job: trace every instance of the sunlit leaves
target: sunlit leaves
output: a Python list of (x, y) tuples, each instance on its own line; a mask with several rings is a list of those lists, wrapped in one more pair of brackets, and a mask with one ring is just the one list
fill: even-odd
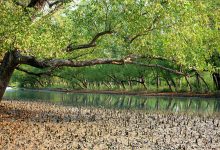
[(15, 7), (15, 5), (9, 1), (5, 2), (1, 2), (0, 5), (0, 11), (1, 9), (0, 18), (1, 18), (0, 23), (0, 40), (1, 46), (0, 48), (3, 53), (4, 53), (4, 51), (14, 47), (17, 43), (15, 42), (18, 40), (22, 37), (22, 34), (25, 30), (27, 26), (28, 20), (29, 19), (27, 15), (25, 15), (21, 7)]
[[(91, 59), (99, 57), (107, 57), (120, 58), (129, 54), (133, 54), (157, 56), (161, 56), (169, 60), (174, 60), (177, 65), (185, 66), (185, 68), (195, 68), (199, 70), (211, 70), (217, 66), (208, 61), (213, 55), (214, 51), (220, 51), (219, 16), (219, 2), (216, 0), (208, 2), (204, 0), (198, 1), (180, 0), (176, 1), (166, 0), (127, 0), (123, 1), (115, 0), (88, 0), (66, 3), (54, 13), (46, 15), (42, 12), (37, 12), (33, 9), (28, 10), (16, 5), (10, 0), (8, 1), (1, 1), (0, 10), (0, 41), (1, 45), (0, 50), (1, 55), (4, 55), (5, 51), (9, 50), (15, 47), (21, 49), (24, 53), (42, 58), (62, 58), (71, 59), (88, 52), (88, 54), (76, 59)], [(64, 49), (67, 45), (71, 43), (75, 45), (88, 43), (98, 33), (107, 30), (112, 30), (113, 34), (103, 36), (97, 40), (95, 48), (66, 53)]]

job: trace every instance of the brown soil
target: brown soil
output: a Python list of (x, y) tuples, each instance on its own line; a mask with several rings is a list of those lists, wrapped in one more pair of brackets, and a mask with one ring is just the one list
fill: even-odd
[(78, 149), (95, 149), (99, 150), (116, 149), (141, 149), (145, 150), (150, 149), (220, 149), (220, 116), (217, 114), (210, 116), (186, 114), (149, 112), (122, 110), (116, 110), (96, 108), (87, 108), (67, 107), (43, 103), (33, 102), (3, 101), (0, 104), (0, 149), (6, 150), (11, 149), (24, 150), (22, 149), (34, 150), (43, 149), (67, 150)]

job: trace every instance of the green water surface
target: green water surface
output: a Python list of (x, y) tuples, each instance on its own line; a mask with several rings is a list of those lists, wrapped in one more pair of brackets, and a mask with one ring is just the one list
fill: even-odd
[(7, 89), (4, 98), (7, 99), (12, 100), (33, 101), (48, 102), (68, 106), (75, 106), (80, 107), (78, 106), (91, 107), (99, 107), (117, 109), (134, 109), (150, 111), (162, 111), (183, 112), (202, 112), (213, 113), (220, 112), (220, 98), (206, 98), (184, 97), (157, 97), (149, 96), (151, 97), (141, 96), (120, 95), (110, 94), (95, 94), (69, 93), (52, 91), (42, 90), (17, 89), (16, 89)]

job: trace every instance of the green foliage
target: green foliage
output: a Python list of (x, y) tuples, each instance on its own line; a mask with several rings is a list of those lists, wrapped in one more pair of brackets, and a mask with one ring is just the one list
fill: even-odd
[[(59, 8), (48, 13), (48, 8), (39, 12), (33, 8), (24, 8), (15, 4), (13, 0), (0, 1), (0, 57), (3, 57), (6, 51), (16, 48), (20, 49), (24, 54), (31, 55), (43, 59), (61, 58), (65, 59), (86, 60), (103, 57), (108, 58), (120, 58), (125, 56), (131, 54), (155, 57), (161, 57), (169, 61), (154, 61), (144, 59), (140, 62), (161, 64), (177, 70), (181, 69), (186, 72), (190, 70), (216, 72), (219, 68), (220, 38), (219, 29), (220, 15), (219, 11), (220, 3), (218, 0), (207, 1), (207, 0), (194, 1), (188, 0), (179, 0), (175, 1), (167, 0), (127, 0), (123, 1), (115, 0), (83, 0), (79, 2), (69, 2), (62, 4)], [(128, 80), (129, 77), (136, 78), (144, 75), (146, 79), (153, 74), (153, 71), (148, 71), (149, 75), (144, 68), (133, 66), (124, 66), (123, 68), (116, 66), (99, 66), (101, 67), (73, 69), (71, 74), (69, 74), (69, 69), (63, 69), (58, 75), (64, 77), (73, 83), (77, 83), (85, 79), (92, 82), (97, 81), (102, 82), (110, 79), (107, 75), (114, 75), (120, 80)], [(114, 31), (111, 35), (105, 35), (99, 38), (96, 42), (96, 47), (67, 53), (64, 49), (70, 44), (77, 45), (89, 43), (96, 34), (108, 30)], [(168, 74), (162, 70), (161, 75), (175, 78), (172, 74)], [(28, 2), (24, 0), (24, 5)]]

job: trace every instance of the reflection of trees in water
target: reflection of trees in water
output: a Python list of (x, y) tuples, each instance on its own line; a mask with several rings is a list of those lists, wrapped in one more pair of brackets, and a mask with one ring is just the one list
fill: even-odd
[(166, 110), (170, 110), (170, 108), (172, 104), (172, 98), (171, 101), (170, 99), (166, 108)]
[(195, 112), (200, 111), (205, 111), (209, 112), (218, 111), (220, 110), (220, 102), (215, 99), (208, 99), (186, 98), (173, 98), (163, 97), (165, 98), (159, 97), (150, 97), (132, 96), (116, 95), (96, 94), (70, 94), (60, 98), (62, 99), (62, 103), (69, 103), (70, 105), (77, 106), (85, 106), (104, 107), (108, 108), (129, 109), (137, 109), (152, 110), (177, 111), (191, 111)]
[(215, 103), (214, 111), (218, 111), (219, 113), (220, 109), (220, 99), (218, 100), (216, 100)]
[(159, 97), (154, 97), (132, 96), (119, 95), (103, 94), (84, 94), (68, 93), (70, 94), (55, 92), (40, 92), (24, 90), (19, 90), (16, 92), (11, 92), (6, 95), (11, 99), (23, 99), (24, 97), (28, 100), (33, 100), (40, 99), (46, 101), (68, 105), (73, 106), (88, 106), (99, 107), (125, 109), (135, 109), (152, 110), (175, 111), (191, 111), (198, 112), (196, 111), (214, 112), (220, 110), (220, 100), (214, 99), (210, 99), (188, 98), (181, 98)]

